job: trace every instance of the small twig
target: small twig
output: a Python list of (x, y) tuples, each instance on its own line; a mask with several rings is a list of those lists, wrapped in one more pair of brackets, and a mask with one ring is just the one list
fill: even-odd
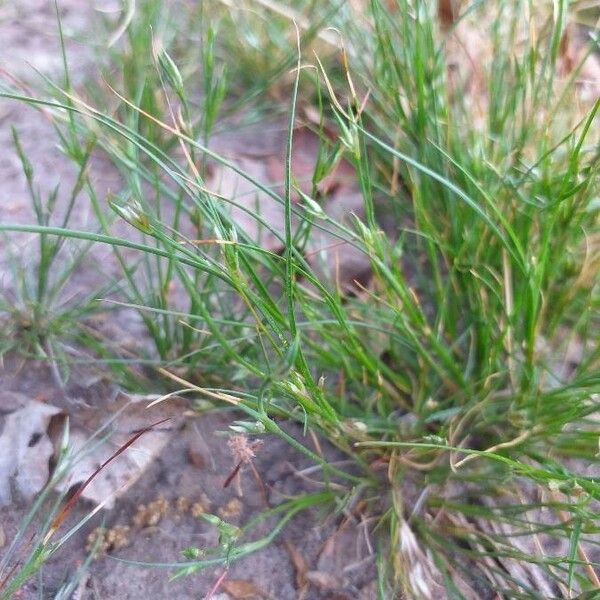
[(164, 418), (140, 430), (125, 443), (121, 446), (90, 475), (87, 480), (80, 485), (52, 522), (50, 527), (42, 543), (45, 546), (76, 504), (86, 488), (106, 466), (123, 453), (143, 435), (147, 432), (150, 431), (159, 425), (171, 419), (169, 418)]
[(431, 492), (432, 486), (431, 484), (425, 486), (414, 505), (413, 509), (408, 519), (409, 523), (419, 514)]
[[(315, 465), (299, 470), (294, 469), (294, 474), (298, 476), (306, 476), (323, 469), (323, 465)], [(341, 466), (347, 464), (354, 464), (354, 461), (350, 459), (345, 459), (347, 460), (333, 461), (327, 464), (334, 466)], [(293, 468), (293, 467), (289, 462), (288, 464)]]
[(213, 586), (204, 598), (204, 600), (212, 600), (213, 597), (225, 578), (227, 574), (227, 569), (224, 569), (223, 571)]
[(240, 470), (242, 465), (242, 461), (239, 461), (238, 463), (230, 474), (227, 478), (223, 484), (224, 489), (228, 487), (236, 476), (237, 476)]
[[(535, 426), (533, 429), (525, 431), (514, 439), (506, 442), (500, 443), (486, 449), (484, 452), (495, 452), (498, 450), (513, 447), (528, 439), (532, 434), (537, 433), (537, 429)], [(452, 465), (453, 470), (456, 470), (466, 463), (476, 458), (481, 458), (484, 454), (470, 454)]]
[[(584, 568), (590, 581), (596, 590), (600, 590), (600, 580), (585, 550), (579, 541), (577, 544), (577, 553), (580, 559), (584, 564)], [(571, 520), (566, 512), (561, 510), (556, 510), (559, 518), (563, 524), (568, 525)], [(561, 503), (561, 500), (555, 492), (552, 495), (557, 503)]]
[(333, 490), (346, 490), (347, 488), (342, 485), (336, 483), (331, 481), (327, 482), (320, 481), (304, 476), (297, 472), (295, 472), (294, 475), (306, 482), (321, 488), (326, 487)]
[(268, 492), (267, 487), (265, 483), (260, 475), (253, 462), (250, 462), (249, 465), (258, 484), (261, 494), (262, 499), (265, 507), (269, 508), (270, 506), (268, 498)]
[[(311, 22), (299, 12), (285, 5), (285, 3), (275, 2), (271, 0), (255, 0), (258, 4), (278, 15), (291, 20), (295, 22), (296, 26), (303, 30), (310, 30), (311, 26)], [(328, 29), (324, 29), (317, 32), (316, 36), (329, 45), (337, 48), (339, 45), (339, 38)], [(230, 8), (239, 8), (239, 4), (230, 0), (220, 0), (222, 3)]]
[(81, 579), (78, 584), (72, 595), (70, 600), (82, 600), (87, 586), (90, 580), (91, 576), (89, 573), (86, 573)]
[(364, 514), (361, 514), (360, 517), (361, 522), (360, 525), (363, 531), (363, 534), (367, 548), (367, 550), (370, 556), (374, 554), (374, 550), (370, 538), (368, 528), (368, 520), (364, 518)]
[(370, 555), (360, 560), (352, 563), (345, 566), (342, 570), (345, 575), (360, 568), (365, 566), (374, 560), (374, 555)]

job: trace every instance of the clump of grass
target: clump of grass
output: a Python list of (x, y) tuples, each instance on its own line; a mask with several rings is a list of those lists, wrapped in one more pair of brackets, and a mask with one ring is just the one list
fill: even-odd
[[(77, 247), (68, 236), (42, 233), (37, 237), (37, 263), (23, 259), (23, 248), (32, 242), (21, 240), (16, 244), (3, 233), (6, 253), (12, 276), (12, 284), (0, 292), (0, 320), (8, 331), (0, 344), (0, 355), (18, 348), (21, 353), (48, 360), (59, 383), (68, 377), (69, 346), (81, 340), (85, 333), (76, 326), (78, 322), (93, 315), (99, 308), (95, 301), (97, 296), (107, 292), (112, 285), (108, 282), (103, 289), (74, 293), (68, 290), (68, 284), (74, 273), (84, 262), (92, 243), (88, 241)], [(93, 142), (81, 148), (78, 157), (78, 173), (72, 188), (65, 192), (58, 185), (44, 198), (36, 184), (34, 168), (23, 150), (18, 132), (13, 128), (13, 138), (15, 149), (21, 162), (36, 222), (40, 228), (64, 230), (69, 227), (74, 211), (78, 210), (87, 176), (88, 163), (94, 146)], [(61, 196), (66, 197), (66, 201), (61, 200)]]
[[(247, 415), (236, 427), (254, 435), (277, 433), (321, 465), (324, 476), (335, 478), (341, 503), (378, 496), (366, 509), (379, 517), (382, 555), (380, 597), (477, 597), (478, 585), (508, 597), (531, 598), (593, 589), (599, 584), (591, 552), (596, 550), (598, 523), (592, 507), (600, 492), (597, 482), (583, 468), (597, 461), (598, 335), (598, 155), (595, 125), (599, 104), (579, 107), (573, 82), (557, 80), (560, 44), (567, 17), (567, 3), (559, 2), (555, 11), (528, 5), (528, 22), (523, 26), (524, 3), (472, 4), (464, 19), (443, 30), (435, 8), (424, 2), (371, 0), (357, 19), (334, 4), (324, 3), (320, 15), (332, 15), (344, 39), (343, 68), (333, 73), (317, 62), (312, 70), (302, 70), (301, 57), (281, 41), (282, 65), (297, 61), (289, 97), (285, 193), (281, 196), (206, 147), (225, 93), (209, 82), (208, 102), (198, 120), (177, 62), (164, 47), (155, 47), (158, 79), (165, 95), (163, 107), (140, 105), (139, 94), (121, 98), (128, 119), (118, 119), (83, 102), (69, 90), (43, 103), (58, 116), (68, 114), (74, 135), (93, 135), (124, 173), (124, 189), (110, 204), (143, 237), (119, 238), (111, 234), (103, 206), (95, 203), (103, 234), (48, 229), (47, 224), (22, 228), (48, 236), (55, 233), (112, 244), (129, 288), (127, 303), (139, 306), (168, 380), (196, 394), (234, 406)], [(293, 204), (291, 161), (298, 90), (314, 82), (318, 71), (323, 116), (337, 127), (337, 143), (355, 169), (364, 204), (364, 218), (342, 223), (331, 219), (313, 197)], [(196, 157), (206, 157), (232, 168), (285, 208), (283, 228), (254, 217), (281, 241), (281, 255), (261, 248), (231, 216), (227, 201), (209, 192)], [(303, 241), (317, 227), (368, 255), (374, 276), (368, 288), (348, 298), (332, 278), (318, 277), (304, 255)], [(485, 24), (489, 62), (480, 64), (479, 109), (469, 94), (468, 80), (458, 81), (447, 72), (447, 43), (469, 17)], [(284, 416), (320, 433), (354, 459), (361, 475), (337, 470), (284, 431), (277, 421)], [(220, 557), (183, 564), (185, 574), (246, 555), (263, 544), (230, 539)], [(204, 71), (221, 55), (231, 79), (236, 76), (224, 43), (213, 37)], [(303, 507), (332, 500), (332, 494), (299, 498), (284, 506), (284, 522)], [(395, 235), (384, 234), (378, 220), (382, 209), (395, 216)], [(168, 292), (172, 283), (184, 291), (187, 308), (176, 307)], [(133, 266), (122, 253), (124, 247), (140, 251), (142, 259)], [(550, 549), (549, 540), (558, 540), (564, 550), (555, 555)], [(212, 27), (205, 8), (203, 27)], [(184, 108), (176, 119), (175, 100)], [(268, 34), (268, 45), (280, 38)]]

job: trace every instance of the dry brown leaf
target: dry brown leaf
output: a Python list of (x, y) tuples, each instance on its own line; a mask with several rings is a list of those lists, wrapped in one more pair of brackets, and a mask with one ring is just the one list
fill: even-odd
[[(212, 176), (207, 182), (207, 187), (221, 198), (225, 204), (230, 203), (232, 218), (247, 235), (263, 248), (280, 253), (284, 247), (284, 207), (265, 192), (257, 189), (256, 185), (230, 168), (217, 165)], [(286, 125), (276, 121), (263, 123), (260, 130), (252, 131), (253, 138), (242, 134), (217, 141), (216, 146), (235, 165), (253, 179), (282, 194), (285, 170)], [(355, 279), (365, 286), (371, 275), (371, 263), (367, 255), (333, 234), (314, 227), (306, 248), (306, 258), (318, 276), (337, 286), (341, 292), (356, 291)], [(324, 212), (334, 220), (352, 228), (354, 215), (364, 219), (364, 204), (353, 167), (346, 160), (341, 160), (333, 171), (319, 183), (318, 192), (325, 197), (321, 201)], [(308, 195), (312, 190), (312, 178), (319, 150), (319, 136), (306, 126), (299, 126), (295, 128), (292, 150), (292, 169), (296, 184)], [(311, 114), (310, 107), (304, 110), (306, 120), (313, 123), (318, 116)], [(299, 220), (293, 215), (293, 228)], [(325, 136), (334, 137), (326, 129)], [(298, 194), (294, 193), (293, 200), (298, 201)]]
[(446, 600), (448, 596), (447, 591), (443, 583), (443, 577), (430, 552), (422, 547), (406, 520), (402, 522), (397, 535), (397, 546), (394, 555), (395, 564), (394, 568), (407, 597), (422, 599), (434, 598), (441, 600)]
[(323, 571), (314, 570), (306, 572), (306, 579), (313, 585), (323, 591), (333, 591), (341, 589), (343, 586), (339, 578), (332, 574)]
[(286, 548), (290, 556), (291, 561), (295, 571), (295, 581), (297, 590), (301, 590), (307, 585), (306, 574), (308, 571), (308, 565), (304, 557), (297, 547), (287, 540), (285, 542)]
[(438, 12), (441, 26), (446, 35), (444, 48), (446, 57), (449, 94), (453, 98), (461, 97), (472, 113), (475, 124), (481, 125), (485, 122), (488, 106), (488, 93), (486, 75), (486, 65), (489, 61), (491, 50), (490, 46), (481, 32), (470, 21), (463, 19), (458, 19), (460, 0), (438, 0)]
[(577, 88), (582, 101), (595, 101), (600, 95), (600, 58), (596, 52), (589, 52), (590, 42), (587, 28), (571, 23), (566, 28), (561, 41), (560, 54), (560, 74), (566, 77), (570, 76), (578, 68), (576, 79)]
[(361, 588), (359, 595), (358, 600), (372, 600), (373, 598), (377, 598), (378, 594), (378, 584), (377, 580), (374, 580), (369, 583)]
[[(282, 234), (284, 230), (284, 210), (283, 206), (240, 174), (228, 167), (216, 166), (212, 177), (207, 182), (207, 188), (221, 197), (225, 203), (229, 203), (232, 218), (243, 231), (263, 248), (276, 251), (282, 248)], [(265, 183), (268, 181), (264, 158), (237, 157), (232, 160), (241, 170), (257, 181)], [(252, 213), (258, 213), (261, 220), (257, 219)], [(265, 224), (272, 228), (271, 230)]]
[[(56, 487), (60, 491), (65, 492), (76, 484), (84, 482), (95, 470), (136, 433), (150, 424), (166, 418), (171, 420), (147, 432), (96, 476), (83, 492), (82, 497), (97, 504), (103, 503), (108, 508), (112, 507), (115, 498), (122, 494), (133, 485), (166, 445), (181, 421), (183, 411), (186, 403), (178, 398), (171, 398), (150, 408), (146, 406), (158, 396), (130, 395), (118, 393), (116, 398), (87, 407), (78, 409), (72, 416), (69, 444), (73, 452), (82, 452), (81, 459), (75, 463), (68, 476)], [(101, 429), (103, 425), (107, 427), (99, 437), (101, 441), (90, 441), (90, 436)]]
[(243, 580), (230, 579), (225, 581), (221, 584), (221, 588), (230, 596), (235, 600), (249, 600), (265, 598), (265, 594), (251, 581)]
[[(316, 165), (321, 141), (318, 135), (306, 127), (299, 127), (294, 130), (291, 158), (293, 184), (298, 186), (305, 194), (310, 195), (312, 191), (312, 180)], [(319, 182), (317, 188), (320, 194), (328, 195), (343, 187), (349, 188), (355, 185), (356, 179), (354, 168), (346, 160), (341, 160), (330, 173)], [(285, 179), (285, 166), (284, 153), (267, 157), (267, 176), (271, 182), (278, 185), (277, 191), (283, 195), (283, 183)], [(293, 200), (299, 201), (298, 193), (294, 193)]]
[(189, 461), (192, 465), (198, 469), (204, 469), (206, 466), (206, 462), (204, 458), (204, 455), (195, 443), (191, 442), (188, 447), (187, 454)]
[[(238, 205), (231, 207), (231, 214), (238, 226), (263, 248), (277, 252), (283, 249), (284, 219), (284, 207), (231, 169), (218, 167), (215, 171), (215, 176), (209, 183), (209, 188)], [(332, 282), (342, 291), (357, 291), (356, 281), (365, 286), (371, 275), (371, 266), (369, 257), (358, 249), (345, 242), (335, 235), (315, 228), (307, 245), (306, 256), (318, 275)], [(322, 182), (330, 192), (330, 196), (324, 203), (323, 209), (330, 217), (350, 226), (352, 215), (364, 216), (363, 199), (355, 184), (350, 182), (349, 175), (342, 162), (336, 172)], [(280, 158), (253, 159), (241, 158), (233, 161), (260, 182), (267, 181), (267, 169), (271, 168), (271, 181), (281, 183), (283, 175), (283, 153)], [(258, 212), (261, 218), (272, 230), (268, 229), (247, 211)], [(276, 161), (280, 170), (279, 176), (273, 169)], [(310, 193), (310, 185), (305, 182), (306, 192)], [(303, 160), (305, 165), (309, 163), (308, 154)], [(314, 169), (315, 154), (309, 169)]]
[[(363, 526), (355, 523), (350, 520), (346, 520), (334, 534), (329, 537), (323, 545), (319, 553), (316, 567), (319, 571), (338, 574), (341, 578), (348, 566), (363, 563), (369, 556), (369, 550), (364, 539), (365, 532)], [(373, 576), (377, 575), (373, 570)], [(363, 571), (369, 567), (365, 566)]]
[(441, 24), (444, 28), (448, 28), (452, 26), (458, 16), (460, 0), (438, 0), (438, 15)]
[(7, 505), (14, 501), (12, 490), (16, 491), (24, 500), (31, 500), (45, 485), (49, 476), (49, 462), (55, 450), (47, 432), (53, 417), (60, 415), (62, 410), (54, 406), (31, 399), (23, 395), (11, 392), (1, 392), (0, 397), (0, 457), (0, 506)]
[[(334, 283), (342, 292), (358, 291), (357, 283), (363, 286), (368, 285), (372, 275), (371, 261), (368, 255), (331, 232), (314, 228), (307, 245), (306, 258), (319, 277)], [(358, 189), (342, 187), (338, 189), (324, 205), (325, 212), (334, 220), (348, 226), (352, 226), (352, 215), (362, 218), (364, 214), (363, 197)]]

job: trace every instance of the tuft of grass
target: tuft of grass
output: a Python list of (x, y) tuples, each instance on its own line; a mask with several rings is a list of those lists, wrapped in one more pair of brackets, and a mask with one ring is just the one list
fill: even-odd
[[(58, 381), (61, 385), (68, 376), (69, 357), (73, 355), (73, 346), (82, 341), (86, 333), (76, 325), (99, 311), (97, 297), (109, 292), (114, 283), (108, 282), (100, 289), (73, 292), (68, 286), (76, 271), (84, 265), (93, 242), (88, 241), (76, 247), (69, 236), (41, 234), (37, 236), (37, 262), (29, 260), (30, 253), (22, 250), (32, 244), (31, 238), (13, 241), (3, 232), (5, 252), (11, 275), (11, 285), (0, 291), (0, 319), (7, 333), (0, 343), (0, 355), (16, 349), (32, 357), (48, 360)], [(71, 190), (63, 191), (58, 185), (44, 198), (36, 184), (34, 168), (23, 149), (18, 132), (14, 128), (12, 134), (16, 152), (20, 160), (27, 186), (36, 223), (42, 229), (56, 227), (62, 230), (67, 229), (82, 200), (82, 192), (86, 181), (89, 160), (94, 146), (93, 141), (82, 148), (78, 160), (78, 172)]]
[[(52, 98), (29, 98), (9, 89), (1, 95), (45, 107), (73, 140), (94, 139), (123, 174), (123, 188), (105, 206), (85, 179), (99, 231), (75, 231), (43, 221), (30, 226), (0, 225), (0, 230), (37, 232), (48, 248), (49, 239), (75, 238), (111, 245), (123, 274), (123, 302), (138, 309), (156, 349), (153, 355), (165, 384), (235, 408), (245, 415), (235, 426), (250, 435), (276, 433), (320, 465), (325, 482), (335, 482), (324, 494), (301, 496), (280, 508), (284, 515), (271, 534), (258, 542), (246, 539), (250, 527), (226, 535), (217, 556), (196, 561), (191, 550), (177, 573), (190, 574), (209, 565), (227, 565), (270, 542), (289, 518), (310, 505), (365, 501), (365, 510), (378, 519), (380, 596), (476, 598), (482, 587), (510, 598), (563, 597), (596, 589), (599, 485), (586, 469), (598, 463), (599, 332), (598, 107), (579, 102), (573, 78), (559, 78), (560, 47), (568, 15), (568, 3), (474, 2), (453, 23), (444, 25), (432, 3), (404, 0), (357, 3), (296, 3), (284, 12), (257, 0), (251, 10), (203, 7), (195, 39), (203, 41), (198, 51), (170, 44), (178, 32), (166, 26), (152, 32), (158, 3), (146, 2), (127, 31), (128, 46), (116, 58), (124, 68), (116, 112), (93, 106), (69, 88), (54, 87)], [(319, 107), (321, 121), (335, 130), (337, 154), (354, 165), (364, 213), (342, 222), (329, 217), (319, 198), (304, 196), (295, 204), (291, 164), (297, 104), (308, 99)], [(288, 113), (285, 190), (282, 195), (209, 148), (221, 111), (257, 115), (255, 100), (264, 99), (280, 76), (289, 88), (282, 105)], [(232, 169), (285, 209), (281, 228), (254, 212), (249, 215), (281, 242), (281, 254), (262, 248), (230, 214), (236, 199), (219, 197), (205, 187), (207, 159)], [(334, 270), (319, 276), (303, 252), (312, 231), (323, 231), (369, 257), (373, 281), (352, 295), (343, 294)], [(293, 420), (325, 437), (354, 460), (352, 472), (328, 464), (280, 426), (280, 418)], [(482, 32), (474, 66), (458, 45), (457, 71), (448, 68), (461, 29), (477, 23)], [(336, 25), (344, 50), (334, 49), (327, 34), (328, 62), (306, 53), (306, 42), (324, 38), (324, 25)], [(129, 237), (111, 231), (109, 209), (132, 227)], [(202, 91), (190, 84), (196, 64), (202, 66)], [(291, 15), (300, 27), (297, 52)], [(324, 177), (332, 162), (315, 174), (314, 182)], [(234, 25), (239, 36), (218, 36)], [(227, 71), (227, 86), (215, 74)], [(381, 227), (392, 218), (391, 233)], [(553, 539), (563, 551), (551, 551)]]

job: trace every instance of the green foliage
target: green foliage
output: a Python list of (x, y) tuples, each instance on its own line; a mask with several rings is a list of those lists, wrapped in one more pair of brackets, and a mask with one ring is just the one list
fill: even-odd
[[(344, 3), (299, 3), (289, 10), (301, 16), (301, 56), (296, 51), (290, 15), (279, 13), (258, 28), (254, 20), (265, 15), (203, 6), (196, 36), (203, 42), (199, 51), (168, 48), (179, 32), (157, 3), (145, 2), (127, 30), (128, 47), (121, 51), (123, 102), (115, 116), (57, 92), (53, 100), (22, 100), (42, 104), (75, 129), (75, 136), (94, 136), (124, 175), (124, 190), (109, 202), (115, 213), (133, 226), (130, 240), (110, 233), (106, 208), (89, 192), (101, 229), (99, 234), (52, 228), (39, 209), (39, 225), (24, 228), (39, 233), (43, 261), (54, 260), (57, 241), (70, 237), (111, 244), (123, 271), (124, 303), (138, 309), (155, 344), (155, 359), (164, 366), (186, 368), (189, 389), (199, 393), (214, 384), (213, 398), (235, 403), (249, 419), (234, 427), (277, 433), (321, 465), (326, 476), (338, 479), (344, 497), (364, 496), (378, 486), (392, 499), (380, 518), (388, 533), (382, 544), (395, 558), (380, 561), (381, 590), (406, 586), (398, 533), (409, 520), (451, 590), (452, 573), (488, 555), (529, 564), (571, 589), (591, 587), (578, 549), (591, 543), (599, 525), (589, 506), (599, 495), (598, 484), (575, 466), (598, 461), (596, 414), (599, 390), (598, 171), (600, 165), (595, 126), (599, 102), (581, 111), (573, 101), (575, 88), (556, 79), (557, 63), (566, 16), (566, 2), (554, 12), (524, 2), (475, 3), (465, 12), (485, 29), (488, 48), (484, 90), (462, 88), (447, 70), (447, 45), (454, 31), (442, 31), (430, 2), (370, 0), (359, 19)], [(291, 164), (296, 106), (307, 97), (322, 98), (320, 117), (336, 126), (336, 159), (343, 155), (354, 167), (364, 203), (364, 219), (337, 223), (307, 194), (295, 205)], [(207, 147), (220, 111), (257, 110), (254, 102), (296, 63), (293, 80), (285, 79), (289, 120), (285, 190), (282, 196)], [(207, 192), (204, 177), (208, 158), (232, 169), (285, 208), (285, 221), (281, 255), (264, 249), (235, 221), (223, 200)], [(374, 279), (367, 292), (346, 298), (333, 279), (317, 275), (295, 242), (319, 227), (369, 257)], [(355, 460), (360, 476), (334, 469), (280, 428), (274, 417), (287, 417), (319, 432)], [(547, 535), (567, 540), (568, 554), (554, 559), (526, 555), (509, 536), (490, 536), (469, 525), (478, 519), (501, 523), (519, 536), (542, 528)], [(273, 539), (242, 543), (236, 535), (223, 544), (221, 559), (204, 559), (191, 548), (180, 575), (239, 558)], [(336, 25), (344, 42), (343, 68), (326, 68), (340, 54), (326, 35), (327, 58), (304, 70), (306, 42), (323, 41), (323, 23)], [(497, 575), (496, 588), (530, 598), (530, 583)], [(282, 522), (306, 506), (331, 501), (333, 492), (292, 501)], [(535, 509), (546, 505), (566, 516), (555, 526), (536, 521)], [(402, 491), (406, 483), (426, 491), (418, 508), (403, 505)], [(190, 56), (201, 56), (202, 96), (191, 83)], [(187, 309), (175, 305), (168, 291), (174, 284), (185, 292)], [(394, 234), (384, 233), (378, 221), (383, 211), (394, 218)], [(193, 244), (182, 231), (191, 222), (206, 245)], [(524, 503), (521, 491), (534, 487), (546, 501)], [(388, 479), (381, 482), (371, 469), (374, 463), (389, 464)], [(582, 356), (569, 366), (568, 347), (577, 345)], [(445, 528), (433, 518), (443, 510), (453, 527)], [(121, 250), (138, 249), (140, 258), (133, 264)], [(179, 125), (171, 108), (175, 99), (182, 104)], [(161, 31), (153, 48), (149, 24)], [(258, 212), (252, 216), (267, 230), (269, 226)], [(235, 11), (237, 37), (229, 36)], [(522, 24), (526, 3), (532, 21)], [(156, 70), (147, 69), (153, 54)]]

